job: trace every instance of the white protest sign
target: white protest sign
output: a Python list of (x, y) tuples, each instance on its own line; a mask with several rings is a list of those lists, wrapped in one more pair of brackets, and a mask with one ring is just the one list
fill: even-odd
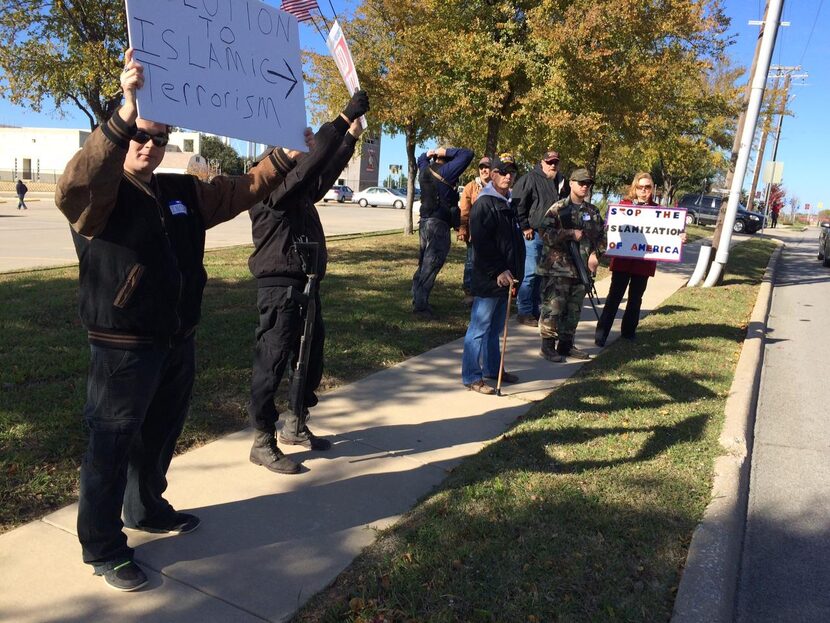
[[(334, 59), (336, 64), (347, 87), (350, 96), (356, 91), (360, 89), (359, 81), (354, 64), (352, 56), (342, 30), (336, 19), (327, 38), (327, 46)], [(364, 115), (359, 119), (364, 130), (367, 126), (367, 122)]]
[(145, 119), (260, 143), (266, 143), (306, 151), (303, 135), (306, 119), (298, 24), (296, 18), (256, 0), (126, 0), (129, 39), (137, 60), (144, 66), (145, 84), (137, 93), (139, 116)]
[(609, 206), (606, 220), (607, 228), (607, 252), (608, 256), (644, 259), (666, 262), (680, 262), (682, 257), (681, 235), (685, 230), (686, 209), (666, 208), (655, 206), (629, 205), (614, 205)]

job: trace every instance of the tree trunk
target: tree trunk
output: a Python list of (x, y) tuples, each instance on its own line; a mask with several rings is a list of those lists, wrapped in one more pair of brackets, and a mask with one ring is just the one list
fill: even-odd
[(594, 145), (592, 152), (591, 158), (586, 167), (589, 171), (591, 175), (595, 177), (597, 169), (602, 146), (602, 142), (600, 141)]
[(407, 205), (405, 213), (404, 235), (412, 235), (414, 231), (413, 224), (413, 205), (415, 181), (418, 177), (417, 164), (415, 157), (416, 139), (416, 131), (411, 125), (405, 133), (406, 143), (406, 150), (408, 166), (407, 197)]
[(512, 82), (508, 82), (507, 90), (502, 97), (502, 101), (496, 114), (488, 116), (487, 121), (487, 133), (485, 145), (485, 154), (494, 158), (498, 157), (498, 140), (503, 121), (509, 110), (514, 100), (515, 90)]

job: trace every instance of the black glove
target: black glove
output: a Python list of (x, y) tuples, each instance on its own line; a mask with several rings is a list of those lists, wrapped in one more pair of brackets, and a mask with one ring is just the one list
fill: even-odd
[(343, 113), (351, 122), (364, 115), (370, 108), (368, 94), (363, 90), (358, 90), (353, 95), (351, 99), (344, 109)]

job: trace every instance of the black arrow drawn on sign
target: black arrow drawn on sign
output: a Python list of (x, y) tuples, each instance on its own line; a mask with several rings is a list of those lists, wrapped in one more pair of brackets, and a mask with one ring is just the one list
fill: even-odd
[(266, 72), (289, 81), (293, 83), (291, 87), (285, 95), (285, 100), (289, 97), (291, 93), (296, 86), (298, 82), (295, 76), (293, 71), (285, 59), (283, 59), (286, 67), (290, 73), (290, 77), (271, 70), (266, 70)]

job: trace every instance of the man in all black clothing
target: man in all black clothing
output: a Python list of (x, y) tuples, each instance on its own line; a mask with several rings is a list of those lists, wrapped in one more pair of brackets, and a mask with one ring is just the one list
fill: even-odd
[(522, 324), (530, 326), (537, 326), (540, 314), (541, 292), (541, 279), (536, 273), (536, 268), (542, 252), (542, 242), (539, 232), (544, 214), (552, 204), (568, 195), (568, 187), (563, 176), (559, 171), (559, 153), (549, 149), (542, 157), (539, 163), (527, 174), (517, 180), (513, 189), (513, 197), (517, 207), (517, 215), (524, 235), (526, 251), (526, 262), (523, 280), (518, 290), (517, 301), (518, 312), (517, 321)]
[(459, 177), (471, 162), (474, 155), (471, 150), (463, 148), (443, 147), (420, 154), (418, 160), (421, 199), (419, 233), (420, 241), (419, 264), (413, 278), (412, 292), (413, 298), (413, 312), (417, 317), (427, 320), (434, 319), (434, 314), (429, 304), (429, 297), (438, 273), (445, 263), (450, 247), (450, 229), (452, 225), (452, 211), (458, 206), (459, 198), (457, 187)]
[[(354, 152), (356, 142), (362, 131), (359, 118), (370, 109), (366, 91), (357, 91), (339, 117), (322, 126), (313, 139), (311, 151), (298, 159), (300, 164), (267, 199), (249, 210), (255, 249), (249, 260), (249, 267), (257, 282), (257, 302), (259, 317), (253, 363), (250, 414), (255, 436), (249, 460), (274, 472), (292, 474), (300, 471), (300, 466), (280, 451), (275, 438), (276, 422), (279, 416), (275, 404), (275, 394), (287, 366), (296, 365), (301, 334), (304, 323), (303, 312), (297, 301), (290, 296), (290, 287), (303, 292), (308, 271), (315, 272), (320, 280), (325, 276), (327, 257), (324, 231), (315, 205), (337, 179)], [(317, 404), (316, 390), (322, 378), (323, 364), (324, 328), (318, 294), (303, 404), (310, 408)], [(328, 450), (332, 443), (314, 435), (303, 423), (308, 413), (294, 413), (289, 409), (285, 414), (278, 441), (285, 444), (301, 445), (312, 450)], [(303, 259), (295, 243), (305, 241), (318, 244), (317, 266), (303, 266), (310, 258)]]

